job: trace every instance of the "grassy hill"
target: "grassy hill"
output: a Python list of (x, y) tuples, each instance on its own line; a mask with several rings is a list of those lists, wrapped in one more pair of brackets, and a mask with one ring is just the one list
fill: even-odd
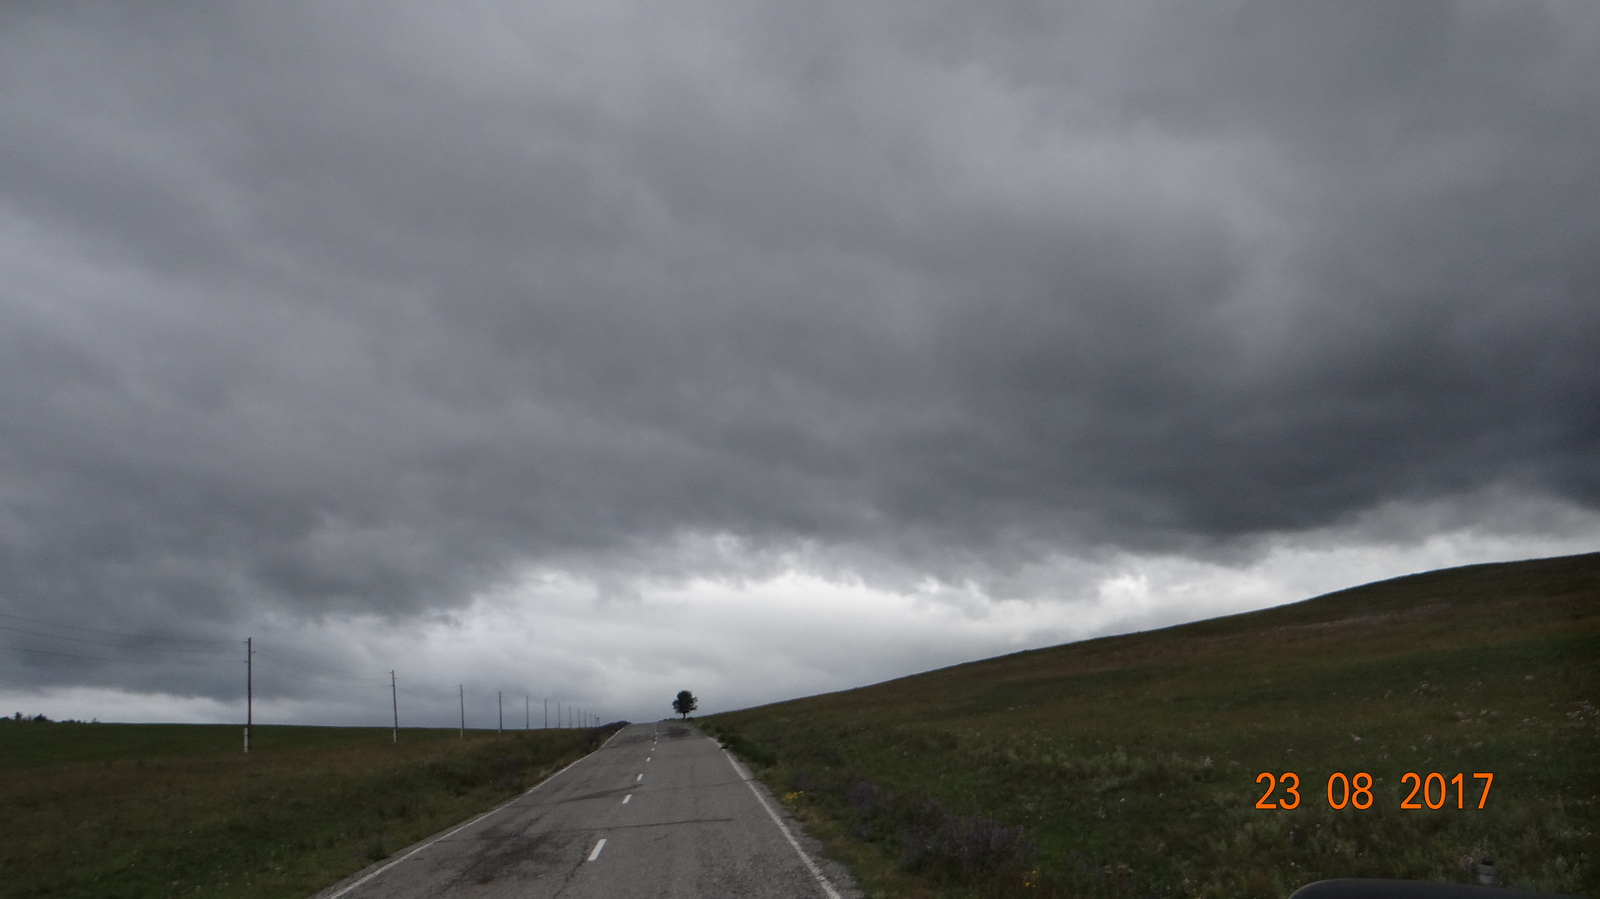
[[(742, 755), (876, 895), (1180, 896), (1283, 897), (1299, 885), (1326, 877), (1365, 875), (1472, 883), (1475, 864), (1488, 856), (1507, 885), (1600, 896), (1600, 553), (1443, 570), (1375, 583), (1260, 612), (1009, 655), (843, 692), (715, 716), (700, 722)], [(1371, 776), (1370, 793), (1347, 797), (1336, 774)], [(1300, 800), (1294, 809), (1256, 807), (1292, 803), (1284, 773), (1296, 774)], [(1486, 800), (1477, 773), (1494, 775)]]
[(305, 897), (391, 853), (511, 797), (599, 744), (608, 729), (511, 732), (468, 731), (463, 741), (454, 729), (401, 729), (399, 744), (391, 743), (391, 729), (257, 726), (252, 753), (243, 755), (238, 725), (85, 724), (3, 719), (0, 727), (0, 897)]

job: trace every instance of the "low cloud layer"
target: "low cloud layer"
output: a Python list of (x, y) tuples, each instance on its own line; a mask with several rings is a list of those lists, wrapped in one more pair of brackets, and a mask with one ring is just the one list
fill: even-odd
[[(604, 658), (607, 638), (637, 655), (650, 641), (622, 637), (671, 596), (707, 613), (649, 671), (773, 684), (751, 702), (1089, 633), (1074, 616), (1116, 578), (1163, 570), (1261, 572), (1287, 546), (1427, 562), (1429, 540), (1453, 540), (1455, 560), (1588, 549), (1600, 533), (1600, 214), (1599, 13), (1587, 3), (1311, 5), (977, 4), (583, 4), (133, 8), (51, 3), (0, 11), (0, 454), (0, 679), (11, 695), (103, 690), (231, 703), (237, 671), (123, 661), (136, 633), (146, 662), (263, 633), (321, 633), (300, 655), (337, 670), (395, 668), (382, 651), (424, 653), (429, 627), (494, 620), (567, 661), (527, 663), (547, 685), (584, 680), (612, 702), (652, 681)], [(741, 657), (762, 621), (832, 630), (889, 618), (870, 666), (800, 648)], [(1228, 604), (1175, 591), (1151, 613), (1118, 607), (1100, 626), (1209, 614)], [(1259, 602), (1300, 598), (1280, 575)], [(795, 583), (824, 598), (809, 616)]]

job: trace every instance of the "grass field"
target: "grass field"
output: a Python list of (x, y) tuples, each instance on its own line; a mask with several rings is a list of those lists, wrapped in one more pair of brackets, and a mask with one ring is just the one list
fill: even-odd
[[(1282, 897), (1306, 882), (1337, 876), (1393, 877), (1469, 883), (1477, 862), (1492, 857), (1503, 884), (1600, 897), (1600, 553), (1584, 556), (1454, 569), (1381, 582), (1266, 611), (1005, 656), (849, 691), (704, 718), (698, 722), (742, 754), (874, 896), (1147, 896)], [(1329, 778), (1371, 777), (1370, 793), (1346, 797), (1336, 778), (1330, 807)], [(1292, 803), (1283, 774), (1298, 775), (1297, 807), (1257, 809), (1258, 802)], [(1400, 808), (1412, 790), (1406, 774), (1418, 775), (1417, 809)], [(1495, 775), (1481, 808), (1482, 773)]]
[(0, 806), (4, 837), (0, 842), (0, 897), (293, 897), (301, 899), (395, 851), (516, 794), (598, 745), (612, 731), (604, 729), (498, 733), (469, 731), (463, 741), (454, 730), (401, 729), (398, 745), (384, 728), (257, 727), (251, 754), (242, 754), (240, 726), (93, 724), (0, 720)]

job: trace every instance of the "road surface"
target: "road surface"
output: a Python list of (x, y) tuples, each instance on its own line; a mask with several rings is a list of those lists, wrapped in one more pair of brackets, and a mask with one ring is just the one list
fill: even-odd
[(666, 722), (626, 726), (595, 752), (494, 811), (407, 850), (319, 894), (313, 899), (412, 899), (416, 897), (562, 897), (568, 899), (599, 897), (848, 897), (858, 895), (841, 868), (819, 858), (812, 844), (784, 814), (770, 795), (713, 740), (691, 726)]

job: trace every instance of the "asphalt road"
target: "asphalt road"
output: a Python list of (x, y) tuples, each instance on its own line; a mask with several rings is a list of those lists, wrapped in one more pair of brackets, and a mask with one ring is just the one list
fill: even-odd
[(498, 809), (410, 849), (317, 895), (314, 899), (407, 899), (414, 897), (559, 897), (579, 899), (590, 897), (843, 897), (858, 895), (841, 868), (819, 859), (810, 842), (783, 813), (778, 803), (708, 736), (688, 725), (666, 723), (629, 725), (593, 753)]

